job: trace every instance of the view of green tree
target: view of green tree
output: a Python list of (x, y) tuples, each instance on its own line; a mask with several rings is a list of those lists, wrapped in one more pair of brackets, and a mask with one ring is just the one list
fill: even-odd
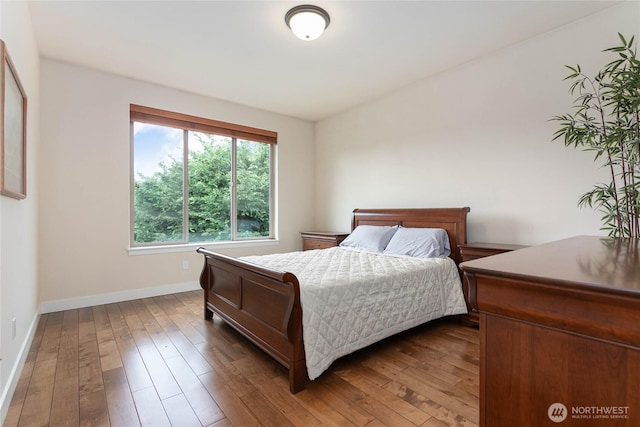
[(189, 150), (189, 240), (196, 242), (224, 240), (230, 240), (231, 185), (231, 138), (213, 138), (209, 134), (197, 133), (190, 133), (190, 138), (195, 137), (202, 145), (202, 151)]
[[(188, 241), (193, 242), (231, 240), (231, 166), (232, 139), (204, 133), (189, 132), (189, 139), (197, 149), (190, 149), (188, 160)], [(160, 165), (160, 170), (149, 176), (138, 175), (135, 179), (134, 198), (134, 242), (141, 243), (183, 241), (183, 207), (183, 172), (182, 159), (172, 159)], [(239, 140), (237, 144), (236, 165), (237, 191), (237, 238), (269, 236), (270, 148), (268, 144)]]
[(237, 233), (239, 237), (269, 236), (269, 218), (270, 184), (269, 176), (270, 166), (270, 147), (266, 144), (249, 141), (238, 141), (237, 152)]
[(183, 237), (183, 164), (174, 160), (170, 165), (164, 163), (160, 165), (161, 170), (148, 177), (138, 176), (135, 181), (134, 188), (134, 205), (135, 209), (134, 228), (134, 241), (138, 243), (182, 241)]

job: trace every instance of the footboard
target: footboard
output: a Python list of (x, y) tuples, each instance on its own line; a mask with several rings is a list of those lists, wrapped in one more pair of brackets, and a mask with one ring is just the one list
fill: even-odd
[(211, 319), (214, 312), (242, 334), (289, 370), (290, 392), (295, 393), (303, 389), (306, 378), (306, 370), (302, 334), (302, 312), (298, 279), (294, 274), (268, 269), (258, 265), (199, 248), (197, 252), (203, 254), (205, 259), (204, 266), (200, 279), (200, 283), (205, 292), (205, 319)]

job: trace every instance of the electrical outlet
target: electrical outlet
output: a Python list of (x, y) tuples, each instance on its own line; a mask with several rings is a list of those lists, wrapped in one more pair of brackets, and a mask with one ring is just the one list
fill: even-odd
[(189, 267), (189, 261), (187, 260), (183, 260), (182, 264), (182, 268), (185, 270), (187, 270)]
[(12, 326), (12, 339), (15, 339), (16, 335), (16, 318), (13, 318), (11, 322)]

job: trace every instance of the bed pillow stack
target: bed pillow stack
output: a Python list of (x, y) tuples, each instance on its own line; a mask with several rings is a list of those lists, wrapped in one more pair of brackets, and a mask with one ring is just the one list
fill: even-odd
[(390, 254), (405, 255), (428, 258), (441, 257), (448, 257), (451, 253), (449, 240), (446, 230), (438, 228), (407, 228), (400, 226), (375, 226), (363, 225), (357, 227), (339, 246), (348, 247)]

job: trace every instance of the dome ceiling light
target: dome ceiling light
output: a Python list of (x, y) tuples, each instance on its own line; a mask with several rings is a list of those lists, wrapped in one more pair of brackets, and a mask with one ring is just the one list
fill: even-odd
[(319, 7), (311, 5), (301, 5), (293, 8), (288, 11), (285, 16), (285, 21), (287, 25), (298, 38), (306, 41), (310, 41), (318, 38), (329, 25), (330, 21), (329, 14), (323, 9)]

